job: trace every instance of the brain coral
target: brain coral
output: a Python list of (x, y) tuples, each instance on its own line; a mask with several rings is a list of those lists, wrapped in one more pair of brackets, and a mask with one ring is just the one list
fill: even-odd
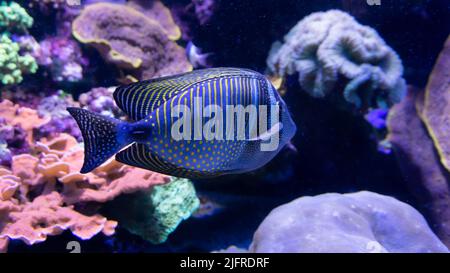
[(135, 9), (127, 6), (108, 3), (98, 3), (87, 6), (74, 21), (72, 27), (73, 34), (80, 42), (92, 45), (97, 48), (105, 59), (130, 72), (132, 76), (138, 79), (145, 79), (184, 72), (192, 70), (192, 66), (188, 62), (183, 49), (170, 39), (169, 35), (159, 23)]
[(410, 206), (391, 197), (369, 192), (359, 192), (350, 194), (338, 194), (334, 193), (324, 194), (313, 197), (302, 197), (274, 209), (264, 220), (256, 231), (249, 252), (388, 252), (448, 252), (448, 250), (431, 231), (422, 215)]
[(403, 67), (399, 57), (372, 28), (360, 25), (353, 17), (344, 12), (336, 10), (314, 13), (301, 20), (284, 38), (284, 45), (278, 42), (274, 44), (267, 60), (270, 73), (281, 78), (298, 72), (300, 86), (314, 97), (324, 97), (328, 95), (338, 86), (338, 82), (342, 79), (346, 84), (342, 94), (345, 100), (358, 108), (373, 107), (377, 108), (386, 107), (399, 101), (405, 93), (406, 84), (402, 77)]

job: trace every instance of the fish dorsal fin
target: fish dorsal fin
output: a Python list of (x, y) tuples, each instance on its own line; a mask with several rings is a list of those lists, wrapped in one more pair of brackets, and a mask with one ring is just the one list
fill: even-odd
[[(116, 160), (122, 163), (132, 166), (156, 172), (173, 176), (183, 177), (190, 178), (201, 178), (208, 177), (208, 175), (203, 173), (198, 172), (191, 170), (187, 170), (166, 161), (155, 154), (151, 152), (150, 148), (144, 144), (135, 143), (130, 146), (124, 150), (115, 155)], [(209, 176), (213, 176), (212, 174)]]
[(147, 117), (155, 109), (165, 102), (184, 91), (193, 84), (206, 80), (224, 76), (242, 75), (246, 73), (250, 74), (255, 73), (249, 70), (233, 68), (213, 68), (211, 69), (205, 69), (197, 70), (179, 75), (157, 78), (138, 82), (127, 85), (119, 86), (114, 93), (114, 98), (119, 108), (127, 114), (132, 120), (137, 121)]

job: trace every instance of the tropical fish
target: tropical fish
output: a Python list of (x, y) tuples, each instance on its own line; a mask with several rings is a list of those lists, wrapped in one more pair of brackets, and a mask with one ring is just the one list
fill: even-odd
[(261, 167), (271, 160), (294, 135), (296, 128), (285, 103), (270, 82), (262, 75), (251, 70), (234, 68), (213, 68), (194, 71), (178, 75), (147, 80), (117, 87), (114, 93), (114, 98), (119, 108), (123, 110), (132, 121), (128, 122), (104, 116), (79, 108), (67, 108), (81, 129), (85, 148), (85, 157), (81, 172), (86, 173), (91, 171), (114, 155), (116, 160), (125, 164), (173, 176), (192, 178), (203, 178), (229, 174), (244, 173)]

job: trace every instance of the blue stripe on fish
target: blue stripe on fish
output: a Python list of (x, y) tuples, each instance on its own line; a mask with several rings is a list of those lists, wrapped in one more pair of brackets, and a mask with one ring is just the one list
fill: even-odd
[[(82, 132), (85, 143), (85, 159), (82, 172), (90, 171), (115, 154), (118, 161), (133, 166), (171, 175), (194, 178), (211, 177), (224, 174), (245, 172), (261, 167), (277, 154), (293, 135), (296, 129), (285, 104), (269, 81), (262, 75), (251, 70), (232, 68), (215, 68), (195, 71), (179, 75), (148, 80), (118, 87), (114, 93), (114, 98), (118, 106), (135, 122), (129, 123), (100, 116), (81, 109), (70, 108), (69, 111), (76, 120)], [(203, 106), (216, 105), (222, 107), (224, 119), (227, 114), (227, 105), (246, 107), (253, 104), (257, 110), (262, 106), (280, 105), (281, 109), (282, 129), (280, 129), (280, 146), (276, 151), (265, 152), (260, 149), (261, 142), (258, 138), (237, 140), (237, 121), (229, 125), (225, 119), (214, 125), (214, 130), (222, 133), (223, 139), (182, 140), (176, 141), (171, 138), (171, 127), (178, 119), (171, 116), (173, 107), (179, 105), (194, 109), (194, 102), (197, 97), (202, 98)], [(233, 139), (226, 139), (226, 127), (234, 126)], [(259, 127), (256, 123), (250, 124), (246, 123), (246, 133), (251, 128)], [(271, 113), (268, 112), (268, 128), (270, 127)], [(119, 152), (123, 147), (130, 144), (129, 147)], [(194, 125), (190, 133), (194, 135)]]

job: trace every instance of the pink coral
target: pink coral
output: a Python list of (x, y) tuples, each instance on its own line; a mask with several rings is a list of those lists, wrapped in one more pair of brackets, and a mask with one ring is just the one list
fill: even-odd
[(23, 107), (18, 106), (20, 105), (14, 104), (8, 100), (3, 100), (0, 104), (0, 115), (6, 122), (8, 124), (13, 126), (18, 125), (24, 129), (27, 133), (27, 140), (32, 143), (33, 139), (33, 129), (38, 128), (43, 125), (50, 121), (50, 117), (45, 117), (43, 118), (38, 115), (37, 111), (29, 108)]
[(10, 100), (3, 100), (0, 104), (0, 115), (8, 125), (19, 126), (24, 129), (27, 135), (27, 141), (31, 144), (33, 141), (33, 129), (38, 128), (43, 125), (49, 122), (51, 118), (49, 117), (40, 117), (37, 112), (37, 111), (30, 108), (25, 107), (21, 107), (17, 104), (13, 104)]
[(48, 235), (57, 235), (68, 229), (75, 235), (83, 239), (88, 239), (101, 232), (107, 235), (113, 235), (117, 222), (108, 220), (100, 214), (86, 215), (76, 209), (77, 205), (89, 202), (102, 203), (113, 199), (123, 193), (129, 193), (141, 190), (147, 190), (155, 185), (167, 183), (171, 180), (169, 176), (151, 172), (123, 165), (114, 160), (110, 160), (91, 173), (83, 174), (78, 172), (82, 164), (84, 154), (83, 147), (71, 136), (67, 134), (61, 134), (58, 138), (44, 139), (35, 143), (33, 153), (13, 156), (11, 169), (0, 168), (0, 251), (6, 251), (9, 239), (19, 239), (28, 244), (32, 244), (45, 241)]

